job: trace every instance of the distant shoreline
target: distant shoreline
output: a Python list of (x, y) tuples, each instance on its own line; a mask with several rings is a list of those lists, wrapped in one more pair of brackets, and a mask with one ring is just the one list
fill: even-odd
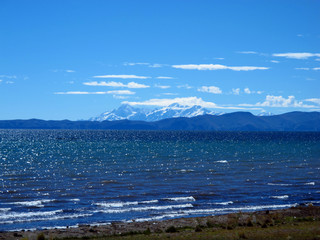
[[(235, 231), (239, 232), (241, 229), (241, 234), (250, 235), (251, 229), (257, 229), (256, 232), (260, 229), (275, 229), (275, 234), (278, 234), (279, 229), (287, 230), (293, 234), (314, 234), (315, 237), (320, 236), (320, 210), (320, 206), (300, 206), (277, 210), (271, 210), (251, 212), (244, 212), (232, 213), (224, 215), (184, 218), (180, 218), (160, 221), (138, 222), (129, 222), (131, 223), (116, 222), (103, 226), (99, 226), (81, 225), (75, 228), (55, 229), (46, 230), (26, 231), (0, 232), (0, 240), (27, 239), (36, 239), (43, 236), (47, 239), (62, 239), (66, 238), (70, 239), (83, 238), (88, 239), (96, 237), (101, 237), (101, 239), (108, 239), (116, 236), (118, 240), (122, 236), (137, 236), (133, 239), (141, 239), (142, 235), (146, 239), (153, 239), (153, 237), (158, 239), (165, 238), (169, 235), (177, 238), (185, 234), (189, 235), (213, 234), (216, 232), (227, 230), (231, 232)], [(300, 227), (305, 230), (296, 233), (292, 229)], [(304, 239), (303, 235), (297, 235), (299, 238)]]
[(320, 132), (320, 112), (291, 112), (283, 114), (270, 116), (256, 116), (248, 112), (235, 112), (217, 116), (213, 115), (203, 115), (189, 118), (185, 117), (173, 118), (169, 118), (153, 122), (127, 120), (107, 121), (97, 122), (99, 121), (76, 121), (62, 120), (58, 121), (54, 120), (42, 120), (38, 119), (20, 120), (0, 120), (0, 129), (81, 129), (85, 130), (89, 129), (120, 130), (190, 130), (213, 131), (285, 131), (304, 132), (308, 131), (315, 132)]

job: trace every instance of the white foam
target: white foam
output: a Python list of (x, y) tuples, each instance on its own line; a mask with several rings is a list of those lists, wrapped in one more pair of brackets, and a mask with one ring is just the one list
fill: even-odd
[(212, 204), (219, 205), (228, 205), (233, 204), (233, 201), (228, 201), (226, 202), (214, 203)]
[(137, 202), (139, 201), (128, 202), (108, 202), (110, 203), (104, 202), (98, 203), (94, 203), (95, 205), (107, 208), (120, 208), (126, 206), (142, 204), (145, 204), (158, 203), (158, 200), (147, 200), (145, 201)]
[(252, 211), (268, 209), (289, 208), (288, 207), (298, 206), (296, 205), (298, 204), (285, 204), (281, 205), (269, 205), (253, 206), (249, 206), (234, 208), (223, 208), (205, 209), (199, 209), (185, 210), (181, 211), (182, 213), (195, 214), (209, 214), (225, 212), (229, 212), (248, 211)]
[(218, 163), (228, 163), (228, 161), (226, 160), (221, 160), (217, 161), (214, 162)]
[(51, 216), (56, 214), (59, 213), (63, 212), (63, 210), (56, 210), (54, 211), (36, 212), (11, 212), (8, 214), (0, 215), (0, 219), (7, 219), (24, 218), (36, 217), (47, 216)]
[(136, 207), (131, 208), (117, 209), (103, 209), (94, 211), (94, 212), (111, 213), (121, 213), (133, 211), (141, 211), (158, 210), (165, 210), (179, 208), (191, 208), (194, 206), (191, 204), (183, 204), (181, 205), (174, 205), (156, 206)]
[(274, 183), (269, 183), (266, 185), (277, 186), (291, 186), (294, 184), (288, 184)]
[(140, 202), (143, 204), (155, 203), (158, 203), (160, 201), (156, 200), (147, 200), (145, 201)]
[(7, 212), (11, 210), (11, 208), (0, 208), (0, 212)]
[(178, 171), (182, 173), (194, 172), (194, 170), (192, 169), (182, 169)]
[(171, 214), (166, 214), (159, 216), (157, 216), (149, 218), (142, 218), (134, 219), (135, 222), (141, 222), (154, 221), (161, 220), (165, 218), (173, 218), (178, 217), (185, 216), (188, 214), (180, 213), (173, 213)]
[(180, 197), (168, 198), (164, 198), (164, 200), (175, 201), (180, 201), (185, 202), (196, 201), (196, 200), (193, 196), (189, 196), (187, 197)]
[(271, 196), (271, 198), (278, 199), (286, 199), (290, 196), (286, 195), (281, 195), (283, 196)]
[(8, 204), (20, 205), (30, 207), (44, 207), (43, 203), (47, 203), (55, 201), (55, 199), (44, 199), (42, 200), (35, 200), (31, 201), (17, 202), (10, 203)]
[(133, 201), (135, 202), (112, 202), (108, 203), (104, 202), (99, 203), (95, 203), (95, 205), (107, 208), (113, 207), (114, 208), (118, 208), (131, 205), (137, 205), (139, 204), (138, 201)]
[(315, 182), (307, 182), (309, 183), (305, 183), (304, 185), (315, 185)]
[(92, 214), (67, 214), (65, 215), (54, 216), (46, 217), (42, 217), (28, 218), (16, 219), (12, 220), (0, 221), (0, 224), (9, 224), (25, 222), (42, 221), (54, 221), (64, 219), (72, 219), (76, 218), (87, 217), (92, 216)]
[(81, 200), (77, 198), (73, 199), (70, 199), (70, 201), (72, 201), (77, 202)]

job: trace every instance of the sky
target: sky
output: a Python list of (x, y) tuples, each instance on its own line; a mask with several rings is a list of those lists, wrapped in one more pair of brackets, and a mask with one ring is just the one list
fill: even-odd
[(293, 111), (320, 111), (320, 1), (314, 0), (148, 0), (56, 0), (49, 1), (37, 0), (0, 0), (0, 120), (33, 118), (59, 120), (63, 119), (84, 120), (117, 108), (122, 104), (129, 104), (136, 107), (159, 108), (174, 103), (190, 106), (199, 105), (217, 112), (249, 111), (255, 114), (269, 112), (277, 114)]

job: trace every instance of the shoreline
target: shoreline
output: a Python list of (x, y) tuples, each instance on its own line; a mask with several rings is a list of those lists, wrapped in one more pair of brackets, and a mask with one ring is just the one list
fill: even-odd
[(88, 239), (96, 237), (108, 237), (134, 235), (143, 234), (147, 235), (152, 234), (167, 234), (179, 232), (179, 229), (188, 229), (192, 232), (200, 232), (204, 229), (227, 229), (231, 230), (240, 227), (255, 227), (264, 228), (278, 226), (292, 222), (313, 222), (318, 221), (320, 227), (320, 206), (307, 205), (309, 206), (297, 206), (285, 209), (257, 211), (253, 212), (239, 212), (222, 215), (208, 216), (200, 217), (180, 218), (165, 220), (142, 222), (116, 222), (106, 225), (93, 226), (89, 225), (80, 225), (77, 227), (73, 227), (61, 229), (53, 229), (29, 231), (16, 231), (0, 232), (0, 240), (14, 240), (18, 239), (31, 240), (36, 239), (40, 236), (44, 236), (47, 239), (57, 239), (70, 238), (68, 239), (84, 238)]

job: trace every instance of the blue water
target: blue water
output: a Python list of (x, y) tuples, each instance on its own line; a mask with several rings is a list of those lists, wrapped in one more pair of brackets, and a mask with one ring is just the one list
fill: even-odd
[(223, 214), (230, 212), (285, 208), (297, 204), (312, 203), (320, 206), (320, 133), (285, 133), (265, 132), (261, 133), (227, 132), (143, 131), (81, 131), (59, 130), (0, 130), (0, 230), (56, 228), (84, 224), (98, 225), (110, 223), (114, 221), (144, 221), (174, 218)]

